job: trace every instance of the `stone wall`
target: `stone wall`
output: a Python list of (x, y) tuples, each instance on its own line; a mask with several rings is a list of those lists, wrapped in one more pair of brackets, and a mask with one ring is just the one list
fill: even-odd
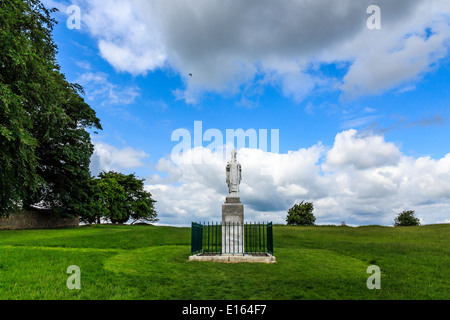
[(34, 229), (48, 229), (71, 228), (75, 228), (79, 227), (79, 218), (69, 218), (57, 217), (47, 212), (24, 211), (20, 213), (12, 214), (7, 218), (0, 219), (0, 230), (11, 230)]

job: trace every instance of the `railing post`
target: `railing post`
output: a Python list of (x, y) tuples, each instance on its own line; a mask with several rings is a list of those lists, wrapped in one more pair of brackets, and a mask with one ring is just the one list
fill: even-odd
[(240, 253), (239, 238), (239, 222), (237, 222), (236, 231), (237, 229), (237, 237), (236, 235), (237, 241), (237, 253)]
[(191, 226), (191, 253), (194, 253), (195, 245), (195, 240), (194, 242), (195, 234), (194, 227), (194, 223), (192, 223)]
[(258, 234), (259, 236), (258, 235), (259, 250), (261, 253), (261, 224), (259, 221), (258, 226)]
[(247, 224), (244, 223), (244, 234), (243, 236), (245, 241), (244, 244), (244, 253), (247, 252), (248, 241), (247, 236), (248, 232), (247, 231)]
[(243, 255), (245, 254), (244, 243), (245, 245), (244, 240), (244, 222), (242, 222), (241, 225), (241, 235), (242, 239), (241, 237), (242, 243), (241, 248), (242, 248), (241, 250)]
[(262, 236), (263, 243), (263, 251), (266, 252), (266, 248), (265, 237), (265, 229), (267, 228), (267, 224), (263, 223), (263, 238)]
[(191, 233), (191, 252), (194, 254), (202, 252), (203, 247), (202, 246), (203, 231), (203, 227), (201, 224), (193, 222), (191, 225), (192, 228)]
[[(233, 220), (232, 224), (233, 228), (232, 240), (233, 238), (232, 247), (232, 254), (236, 253), (235, 252), (235, 245), (234, 241), (235, 237), (235, 223)], [(231, 238), (230, 241), (231, 243)]]
[(267, 237), (268, 247), (268, 253), (272, 254), (273, 256), (273, 226), (272, 222), (270, 223), (268, 223)]
[(253, 226), (253, 235), (254, 235), (253, 239), (253, 243), (254, 253), (256, 253), (256, 239), (257, 241), (256, 237), (257, 233), (256, 235), (256, 221)]

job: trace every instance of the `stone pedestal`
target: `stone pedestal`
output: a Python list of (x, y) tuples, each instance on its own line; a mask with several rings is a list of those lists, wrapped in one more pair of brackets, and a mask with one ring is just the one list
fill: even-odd
[(222, 206), (222, 254), (244, 254), (244, 205), (240, 201), (239, 197), (232, 196), (228, 196), (225, 203)]

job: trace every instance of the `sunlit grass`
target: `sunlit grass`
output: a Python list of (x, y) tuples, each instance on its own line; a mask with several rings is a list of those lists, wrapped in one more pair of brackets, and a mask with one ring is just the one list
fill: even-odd
[[(345, 227), (302, 227), (274, 226), (274, 242), (277, 264), (228, 264), (208, 262), (188, 262), (190, 251), (190, 228), (180, 228), (145, 226), (96, 226), (62, 230), (0, 231), (0, 299), (226, 299), (274, 299), (278, 300), (293, 299), (449, 299), (450, 275), (449, 224), (418, 227), (392, 228), (375, 226), (355, 228)], [(366, 285), (368, 265), (376, 264), (382, 269), (381, 290), (369, 290)], [(65, 284), (69, 275), (66, 271), (72, 264), (81, 268), (81, 290), (69, 290)]]

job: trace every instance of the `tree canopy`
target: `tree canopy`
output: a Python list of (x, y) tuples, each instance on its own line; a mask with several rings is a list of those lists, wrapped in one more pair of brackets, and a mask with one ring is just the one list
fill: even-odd
[(394, 221), (394, 226), (420, 226), (420, 219), (415, 217), (415, 211), (411, 210), (406, 210), (398, 214)]
[(90, 187), (89, 162), (94, 149), (87, 129), (102, 128), (95, 112), (84, 100), (81, 96), (83, 92), (80, 85), (69, 83), (61, 72), (56, 59), (57, 47), (52, 37), (52, 31), (56, 21), (50, 16), (56, 9), (48, 10), (39, 0), (10, 0), (0, 2), (0, 191), (0, 217), (18, 209), (39, 206), (59, 213), (74, 214), (85, 209)]
[(286, 220), (288, 225), (313, 225), (316, 219), (313, 214), (314, 207), (312, 202), (306, 202), (306, 204), (303, 200), (300, 204), (296, 204), (288, 210), (288, 214)]
[(81, 217), (82, 220), (89, 223), (100, 222), (101, 218), (107, 220), (113, 223), (124, 223), (132, 220), (132, 223), (139, 221), (154, 222), (158, 221), (153, 199), (151, 193), (144, 190), (144, 179), (139, 179), (133, 174), (126, 175), (112, 171), (99, 173), (98, 178), (92, 178), (90, 201), (90, 208), (85, 215)]

